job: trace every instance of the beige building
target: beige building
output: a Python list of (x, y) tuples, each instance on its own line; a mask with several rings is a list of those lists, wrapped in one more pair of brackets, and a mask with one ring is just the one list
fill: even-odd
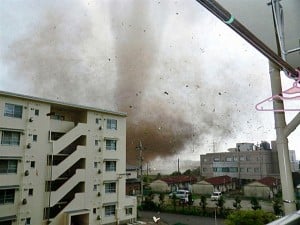
[(35, 225), (45, 224), (58, 225), (77, 225), (122, 224), (136, 219), (136, 197), (125, 195), (126, 167), (126, 114), (48, 100), (0, 91), (0, 225), (30, 224)]
[(241, 180), (257, 180), (269, 176), (279, 177), (278, 157), (276, 148), (274, 143), (272, 143), (272, 149), (269, 144), (264, 141), (260, 146), (256, 146), (252, 143), (238, 143), (236, 147), (227, 152), (210, 153), (200, 156), (201, 160), (201, 175), (205, 177), (214, 177), (226, 175)]

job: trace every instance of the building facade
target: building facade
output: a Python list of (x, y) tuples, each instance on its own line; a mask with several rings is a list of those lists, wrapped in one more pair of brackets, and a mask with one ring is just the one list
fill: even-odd
[(6, 92), (0, 92), (0, 225), (34, 224), (69, 225), (122, 224), (136, 219), (136, 198), (132, 196), (126, 196), (125, 190), (126, 176), (126, 114), (64, 103)]
[(265, 142), (258, 147), (251, 143), (237, 143), (236, 148), (232, 148), (229, 152), (210, 153), (200, 156), (201, 164), (201, 175), (205, 177), (214, 177), (227, 175), (233, 178), (237, 178), (239, 180), (257, 180), (269, 176), (279, 177), (279, 173), (278, 160), (277, 152), (275, 146), (273, 149), (273, 142), (272, 144), (272, 148)]

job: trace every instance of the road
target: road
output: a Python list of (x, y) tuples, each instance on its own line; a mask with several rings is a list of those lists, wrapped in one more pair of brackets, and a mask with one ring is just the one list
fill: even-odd
[(224, 220), (222, 219), (217, 219), (215, 222), (215, 218), (211, 218), (196, 216), (191, 216), (178, 214), (162, 213), (157, 214), (157, 213), (149, 211), (139, 211), (139, 216), (142, 218), (146, 218), (147, 220), (151, 220), (153, 216), (160, 217), (162, 221), (168, 224), (168, 225), (172, 225), (177, 223), (181, 223), (187, 225), (224, 225)]

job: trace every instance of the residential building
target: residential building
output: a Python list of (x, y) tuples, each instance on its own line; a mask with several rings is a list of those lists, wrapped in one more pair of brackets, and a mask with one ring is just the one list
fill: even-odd
[(171, 191), (175, 191), (179, 189), (191, 190), (191, 185), (197, 182), (197, 178), (194, 176), (183, 175), (180, 175), (176, 176), (170, 176), (163, 178), (159, 179), (161, 180), (168, 184), (169, 187)]
[(258, 180), (264, 177), (271, 176), (275, 177), (279, 177), (278, 157), (275, 142), (272, 142), (272, 149), (269, 143), (263, 141), (259, 146), (252, 143), (237, 143), (235, 148), (231, 148), (230, 151), (226, 152), (210, 153), (200, 156), (201, 171), (201, 175), (205, 177), (215, 177), (220, 176), (227, 175), (233, 178), (237, 178), (241, 184), (250, 180)]
[(89, 107), (76, 105), (1, 91), (0, 96), (0, 219), (0, 225), (38, 224), (63, 225), (123, 224), (136, 219), (136, 197), (125, 195), (126, 170), (126, 114)]

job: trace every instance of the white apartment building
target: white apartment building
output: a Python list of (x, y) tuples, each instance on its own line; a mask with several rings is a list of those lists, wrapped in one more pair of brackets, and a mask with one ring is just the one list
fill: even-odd
[(126, 114), (88, 107), (70, 104), (49, 100), (0, 91), (0, 225), (47, 225), (78, 225), (123, 224), (136, 219), (136, 196), (126, 196), (125, 192), (126, 172)]

